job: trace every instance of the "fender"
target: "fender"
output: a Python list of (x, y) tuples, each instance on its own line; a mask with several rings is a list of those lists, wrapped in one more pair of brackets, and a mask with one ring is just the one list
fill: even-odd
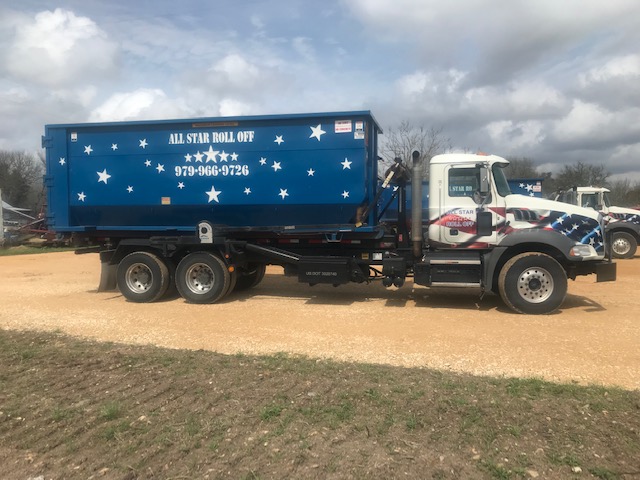
[(484, 285), (491, 285), (493, 288), (493, 280), (497, 266), (509, 248), (524, 244), (529, 244), (533, 243), (547, 245), (561, 252), (565, 259), (572, 262), (578, 262), (582, 260), (574, 257), (569, 257), (568, 253), (576, 242), (561, 234), (553, 230), (528, 229), (514, 231), (505, 236), (496, 247), (484, 255), (484, 277), (483, 281)]
[(623, 221), (617, 221), (609, 223), (605, 227), (605, 232), (609, 233), (609, 232), (613, 233), (617, 231), (626, 231), (632, 233), (636, 238), (636, 239), (640, 240), (640, 225), (629, 222)]

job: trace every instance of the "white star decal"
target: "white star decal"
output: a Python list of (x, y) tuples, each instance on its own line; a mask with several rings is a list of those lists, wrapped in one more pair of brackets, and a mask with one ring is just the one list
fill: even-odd
[(525, 184), (524, 183), (520, 183), (519, 186), (520, 188), (524, 188), (525, 186)]
[(532, 191), (533, 189), (533, 185), (529, 184), (527, 184), (526, 187), (525, 187), (528, 192)]
[(193, 157), (195, 158), (196, 162), (198, 162), (202, 163), (202, 158), (204, 155), (198, 151)]
[(145, 139), (141, 139), (143, 140), (139, 140), (139, 146), (144, 149), (148, 146), (147, 140)]
[(349, 197), (349, 192), (345, 190), (341, 195), (342, 195), (344, 199), (345, 199)]
[(111, 149), (114, 151), (118, 149), (118, 145), (114, 143), (113, 145), (112, 143)]
[(280, 193), (278, 195), (282, 197), (283, 201), (285, 198), (285, 197), (289, 196), (287, 189), (280, 189)]
[(132, 193), (134, 189), (133, 188), (132, 186), (128, 186), (127, 188), (127, 192), (130, 193)]
[(321, 129), (321, 124), (318, 124), (317, 127), (310, 127), (312, 131), (312, 133), (309, 138), (317, 138), (318, 141), (320, 141), (322, 135), (326, 133), (325, 131)]
[(86, 194), (85, 196), (84, 192), (82, 192), (77, 194), (78, 196), (78, 200), (84, 202), (86, 198)]
[(185, 187), (184, 183), (183, 182), (179, 182), (177, 188), (182, 189)]
[(275, 172), (279, 170), (282, 169), (280, 162), (275, 162), (275, 160), (272, 166), (272, 168), (274, 169), (274, 173)]
[(106, 185), (108, 180), (112, 176), (108, 174), (105, 168), (103, 171), (104, 172), (95, 172), (98, 174), (99, 178), (98, 182), (104, 182)]
[(311, 167), (307, 172), (308, 174), (308, 176), (314, 176), (315, 172)]
[(217, 163), (216, 156), (219, 152), (213, 150), (212, 146), (210, 146), (208, 151), (204, 152), (207, 157), (205, 164), (206, 163), (210, 162)]
[(185, 158), (185, 162), (189, 162), (189, 163), (191, 162), (191, 158), (192, 158), (191, 154), (187, 153), (184, 157)]
[(162, 164), (158, 164), (156, 168), (156, 171), (157, 169), (158, 173), (160, 173), (165, 171), (164, 166)]
[(228, 162), (228, 158), (229, 154), (224, 151), (223, 150), (220, 154), (220, 161), (223, 162)]
[(231, 154), (231, 161), (237, 161), (238, 159), (238, 154), (236, 154), (235, 152)]
[(150, 167), (151, 165), (150, 159), (149, 161), (148, 159), (144, 162), (146, 167)]
[(91, 146), (92, 145), (89, 145), (84, 147), (84, 152), (88, 155), (90, 155), (93, 150)]
[(208, 203), (212, 202), (210, 201), (214, 201), (219, 204), (219, 198), (218, 200), (219, 195), (223, 192), (219, 191), (216, 191), (214, 186), (212, 184), (212, 187), (210, 191), (205, 192), (208, 196)]
[(277, 134), (275, 141), (274, 139), (274, 143), (277, 143), (279, 145), (283, 143), (284, 143), (283, 137), (282, 135), (278, 136)]
[(250, 188), (248, 187), (247, 186), (244, 190), (244, 192), (247, 196), (248, 195), (252, 193)]
[(351, 169), (351, 164), (353, 163), (346, 158), (345, 159), (341, 164), (343, 166), (343, 170), (346, 169)]
[(66, 163), (65, 158), (61, 157), (59, 161), (59, 164), (63, 166)]
[(259, 160), (261, 166), (262, 165), (266, 165), (267, 159), (263, 157), (261, 157), (260, 162)]

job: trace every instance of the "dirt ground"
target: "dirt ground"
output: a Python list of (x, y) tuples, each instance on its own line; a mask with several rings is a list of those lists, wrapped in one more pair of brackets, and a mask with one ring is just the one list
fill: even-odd
[(76, 255), (72, 253), (47, 254), (0, 257), (0, 328), (63, 332), (77, 337), (133, 344), (149, 344), (171, 348), (212, 350), (222, 353), (266, 354), (280, 352), (339, 360), (442, 369), (481, 375), (538, 377), (553, 381), (574, 381), (584, 384), (615, 385), (630, 389), (640, 389), (640, 304), (638, 294), (640, 279), (640, 257), (618, 262), (617, 282), (598, 284), (590, 276), (569, 283), (569, 293), (561, 310), (550, 316), (530, 316), (514, 314), (505, 307), (497, 296), (489, 295), (480, 300), (477, 292), (470, 290), (431, 290), (409, 284), (400, 289), (386, 289), (381, 285), (350, 285), (341, 287), (300, 285), (296, 280), (282, 276), (279, 268), (269, 268), (263, 282), (249, 292), (231, 295), (216, 305), (191, 305), (178, 298), (149, 305), (129, 303), (117, 292), (96, 293), (100, 267), (97, 255)]

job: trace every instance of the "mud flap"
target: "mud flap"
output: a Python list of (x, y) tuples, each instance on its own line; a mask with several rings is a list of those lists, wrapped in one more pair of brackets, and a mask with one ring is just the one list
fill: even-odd
[(596, 265), (596, 272), (597, 278), (596, 282), (616, 281), (617, 264), (613, 262), (604, 262)]
[(116, 289), (116, 277), (117, 265), (112, 265), (108, 262), (101, 262), (101, 269), (100, 282), (98, 288), (98, 292), (112, 291)]

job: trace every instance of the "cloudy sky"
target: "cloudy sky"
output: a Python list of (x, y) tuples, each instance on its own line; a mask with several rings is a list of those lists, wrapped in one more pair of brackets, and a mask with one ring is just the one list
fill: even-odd
[(640, 3), (636, 0), (318, 0), (58, 0), (0, 1), (0, 149), (38, 150), (44, 124), (76, 122), (356, 110), (371, 110), (385, 130), (405, 120), (427, 127), (441, 128), (457, 149), (531, 158), (545, 170), (557, 171), (562, 164), (579, 161), (605, 165), (615, 178), (640, 179)]

